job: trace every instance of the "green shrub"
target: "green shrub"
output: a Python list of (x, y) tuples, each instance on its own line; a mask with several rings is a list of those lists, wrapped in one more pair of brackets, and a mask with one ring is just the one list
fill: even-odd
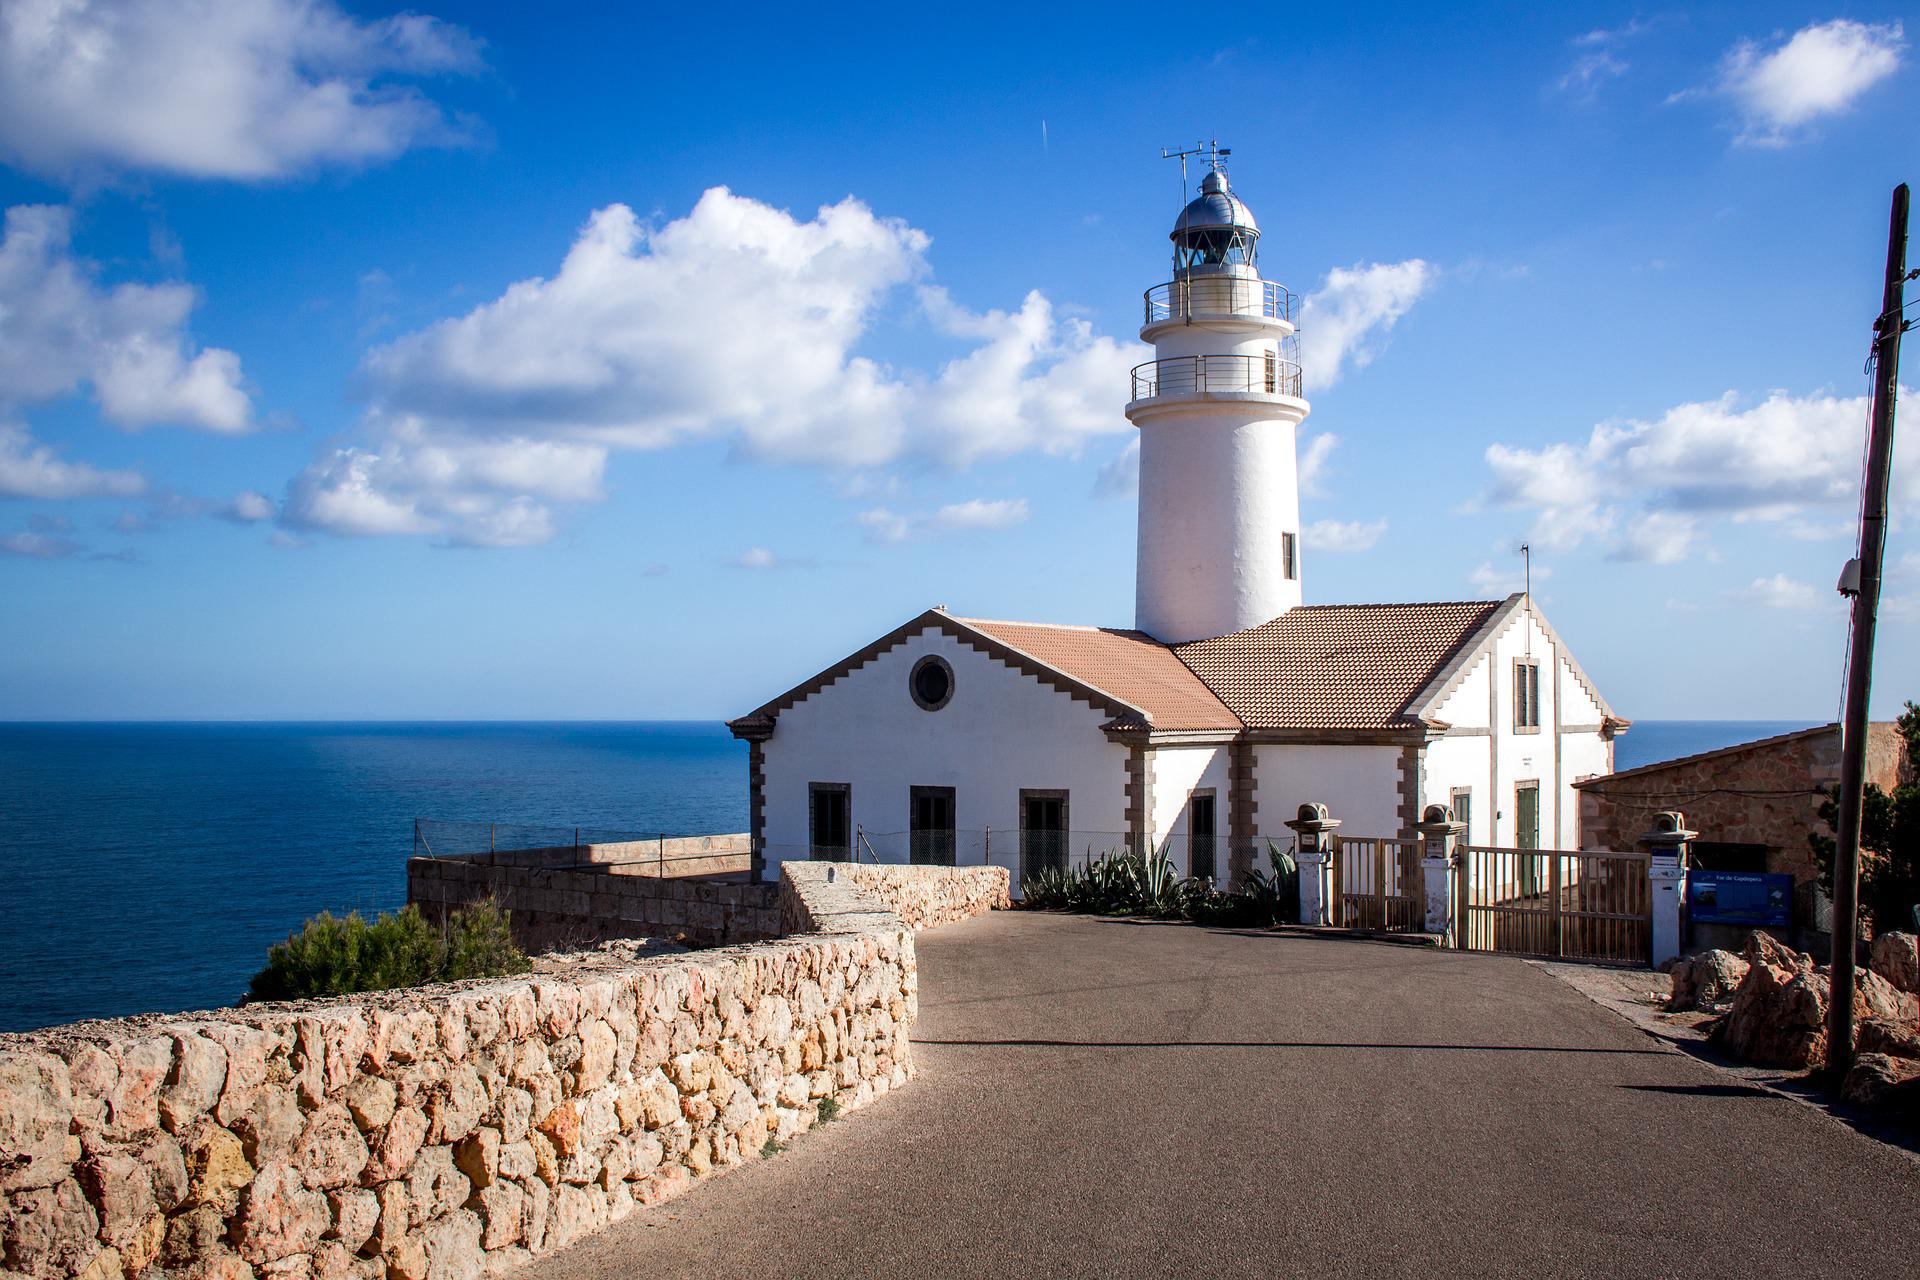
[(297, 999), (412, 987), (435, 982), (506, 975), (529, 970), (531, 961), (511, 942), (508, 913), (490, 899), (453, 912), (444, 925), (436, 927), (413, 904), (369, 922), (356, 912), (343, 918), (324, 913), (308, 920), (299, 932), (271, 948), (266, 966), (253, 977), (244, 1002)]
[(1268, 841), (1270, 872), (1252, 869), (1239, 891), (1221, 892), (1207, 878), (1179, 878), (1164, 851), (1091, 853), (1078, 869), (1045, 868), (1022, 880), (1023, 908), (1190, 921), (1202, 924), (1241, 927), (1265, 927), (1298, 919), (1298, 869), (1292, 857)]

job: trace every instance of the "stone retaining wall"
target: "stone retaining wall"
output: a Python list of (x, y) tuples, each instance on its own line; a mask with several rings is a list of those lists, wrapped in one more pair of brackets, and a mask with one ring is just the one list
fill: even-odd
[(915, 931), (937, 927), (991, 911), (1010, 909), (1010, 876), (1007, 868), (995, 866), (951, 867), (850, 864), (844, 867), (857, 887), (899, 915)]
[(657, 1203), (812, 1126), (824, 1099), (855, 1108), (909, 1079), (917, 980), (912, 930), (831, 866), (790, 866), (777, 911), (811, 931), (778, 941), (655, 959), (587, 958), (557, 974), (200, 1014), (86, 1023), (0, 1039), (0, 1243), (6, 1271), (38, 1277), (334, 1280), (465, 1280), (558, 1248), (642, 1205)]
[(591, 863), (615, 874), (675, 877), (693, 877), (747, 874), (751, 869), (751, 840), (743, 833), (493, 850), (482, 853), (427, 854), (432, 857), (529, 867), (574, 868)]
[(606, 869), (558, 869), (500, 864), (481, 855), (479, 859), (415, 858), (408, 861), (408, 901), (435, 919), (451, 908), (491, 897), (509, 910), (514, 938), (527, 951), (576, 949), (616, 938), (680, 938), (697, 945), (728, 945), (777, 937), (781, 932), (777, 885), (613, 874)]

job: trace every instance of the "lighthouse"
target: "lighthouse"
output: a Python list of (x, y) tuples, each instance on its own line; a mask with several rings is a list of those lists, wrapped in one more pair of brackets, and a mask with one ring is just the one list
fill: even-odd
[(1140, 431), (1136, 627), (1167, 645), (1212, 638), (1264, 625), (1302, 603), (1296, 431), (1308, 413), (1297, 355), (1294, 294), (1259, 275), (1259, 228), (1251, 210), (1232, 190), (1219, 151), (1213, 151), (1197, 197), (1185, 206), (1172, 228), (1172, 279), (1146, 291), (1142, 340), (1153, 345), (1156, 358), (1134, 368), (1127, 416)]

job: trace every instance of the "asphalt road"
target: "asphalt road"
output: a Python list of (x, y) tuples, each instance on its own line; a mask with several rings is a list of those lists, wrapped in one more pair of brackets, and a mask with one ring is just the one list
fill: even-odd
[(921, 936), (920, 1077), (907, 1088), (799, 1139), (785, 1155), (720, 1177), (668, 1206), (645, 1211), (521, 1273), (533, 1280), (611, 1280), (664, 1276), (1547, 1275), (1920, 1275), (1920, 1163), (1803, 1105), (1756, 1088), (1665, 1046), (1527, 962), (1363, 942), (1004, 912)]

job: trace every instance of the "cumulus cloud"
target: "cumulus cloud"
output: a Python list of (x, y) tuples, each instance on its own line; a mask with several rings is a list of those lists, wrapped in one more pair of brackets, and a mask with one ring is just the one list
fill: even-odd
[(1324, 492), (1324, 482), (1330, 457), (1337, 446), (1339, 438), (1335, 433), (1323, 431), (1311, 435), (1298, 453), (1298, 472), (1300, 491), (1306, 496), (1318, 496)]
[(1093, 489), (1093, 496), (1110, 499), (1133, 499), (1138, 495), (1140, 442), (1137, 435), (1115, 456), (1100, 466), (1096, 473)]
[(83, 551), (84, 547), (64, 537), (35, 531), (21, 531), (0, 536), (0, 554), (13, 557), (47, 560), (69, 558)]
[[(1678, 405), (1653, 421), (1623, 420), (1597, 424), (1584, 442), (1559, 442), (1535, 449), (1493, 444), (1484, 455), (1493, 478), (1481, 501), (1490, 506), (1536, 512), (1530, 537), (1539, 546), (1565, 550), (1593, 538), (1606, 542), (1615, 557), (1668, 563), (1687, 555), (1706, 521), (1778, 521), (1797, 531), (1807, 520), (1851, 509), (1857, 500), (1867, 398), (1815, 395), (1797, 398), (1776, 390), (1760, 403), (1745, 406), (1733, 391), (1715, 400)], [(1893, 494), (1896, 507), (1909, 507), (1920, 490), (1920, 452), (1909, 445), (1896, 452)]]
[(765, 547), (755, 546), (724, 562), (730, 567), (752, 571), (767, 571), (785, 569), (812, 568), (814, 563), (812, 559), (779, 556)]
[(218, 347), (195, 351), (184, 326), (197, 300), (193, 288), (182, 284), (100, 286), (96, 265), (71, 253), (71, 210), (53, 206), (15, 206), (7, 211), (0, 247), (0, 407), (54, 399), (87, 384), (106, 418), (129, 429), (165, 422), (232, 434), (253, 426), (252, 404), (242, 382), (239, 357)]
[(901, 514), (886, 508), (877, 508), (862, 512), (854, 519), (867, 530), (866, 536), (869, 541), (892, 544), (932, 535), (998, 530), (1024, 523), (1030, 515), (1027, 500), (1021, 498), (997, 500), (974, 499), (944, 506), (930, 513)]
[(272, 519), (277, 511), (272, 501), (264, 495), (253, 491), (239, 493), (234, 499), (218, 508), (215, 514), (221, 518), (234, 523), (245, 524), (259, 523)]
[(1309, 393), (1331, 387), (1348, 368), (1364, 367), (1376, 357), (1397, 321), (1430, 289), (1438, 274), (1424, 259), (1411, 259), (1394, 264), (1361, 264), (1329, 271), (1320, 288), (1306, 297), (1299, 312), (1302, 372)]
[(1315, 550), (1331, 552), (1361, 552), (1371, 549), (1383, 535), (1388, 525), (1385, 518), (1371, 521), (1344, 521), (1325, 519), (1308, 524), (1303, 531), (1306, 546)]
[[(362, 428), (368, 439), (315, 462), (291, 486), (286, 510), (292, 525), (354, 533), (428, 533), (459, 541), (500, 542), (469, 527), (514, 506), (513, 541), (535, 541), (552, 530), (549, 503), (592, 500), (609, 450), (652, 450), (703, 439), (727, 439), (745, 458), (868, 470), (906, 459), (953, 467), (1025, 451), (1071, 454), (1095, 437), (1124, 431), (1125, 374), (1142, 349), (1099, 335), (1034, 292), (1014, 311), (970, 312), (926, 280), (927, 235), (849, 198), (807, 220), (715, 187), (684, 217), (650, 228), (621, 204), (594, 213), (553, 276), (518, 282), (496, 299), (372, 351), (362, 373), (371, 404)], [(919, 310), (964, 352), (932, 371), (891, 368), (857, 351), (885, 306), (914, 284)]]
[[(1482, 562), (1468, 574), (1467, 581), (1482, 595), (1490, 597), (1504, 597), (1527, 589), (1528, 585), (1526, 568), (1517, 557), (1510, 565), (1496, 567), (1491, 561)], [(1531, 569), (1532, 585), (1537, 586), (1551, 576), (1551, 569), (1536, 562)]]
[(1901, 24), (1867, 24), (1843, 18), (1806, 26), (1770, 50), (1748, 40), (1741, 41), (1723, 59), (1717, 81), (1710, 89), (1677, 94), (1676, 99), (1711, 93), (1729, 98), (1741, 116), (1742, 130), (1736, 139), (1743, 144), (1776, 147), (1789, 144), (1820, 118), (1844, 113), (1874, 86), (1900, 68), (1905, 46)]
[(413, 12), (364, 22), (323, 0), (17, 0), (0, 8), (0, 155), (25, 168), (62, 179), (134, 169), (203, 178), (267, 179), (330, 163), (365, 163), (386, 159), (416, 145), (457, 140), (461, 132), (438, 106), (403, 79), (478, 70), (478, 44), (465, 30)]
[(61, 460), (49, 446), (36, 442), (24, 426), (0, 421), (0, 497), (58, 500), (95, 497), (126, 497), (140, 494), (146, 487), (145, 477), (133, 470), (103, 470), (85, 464)]
[(1730, 590), (1727, 594), (1735, 598), (1768, 608), (1795, 611), (1808, 611), (1839, 600), (1837, 594), (1821, 590), (1811, 584), (1790, 578), (1784, 573), (1777, 573), (1770, 576), (1757, 577), (1748, 586)]

